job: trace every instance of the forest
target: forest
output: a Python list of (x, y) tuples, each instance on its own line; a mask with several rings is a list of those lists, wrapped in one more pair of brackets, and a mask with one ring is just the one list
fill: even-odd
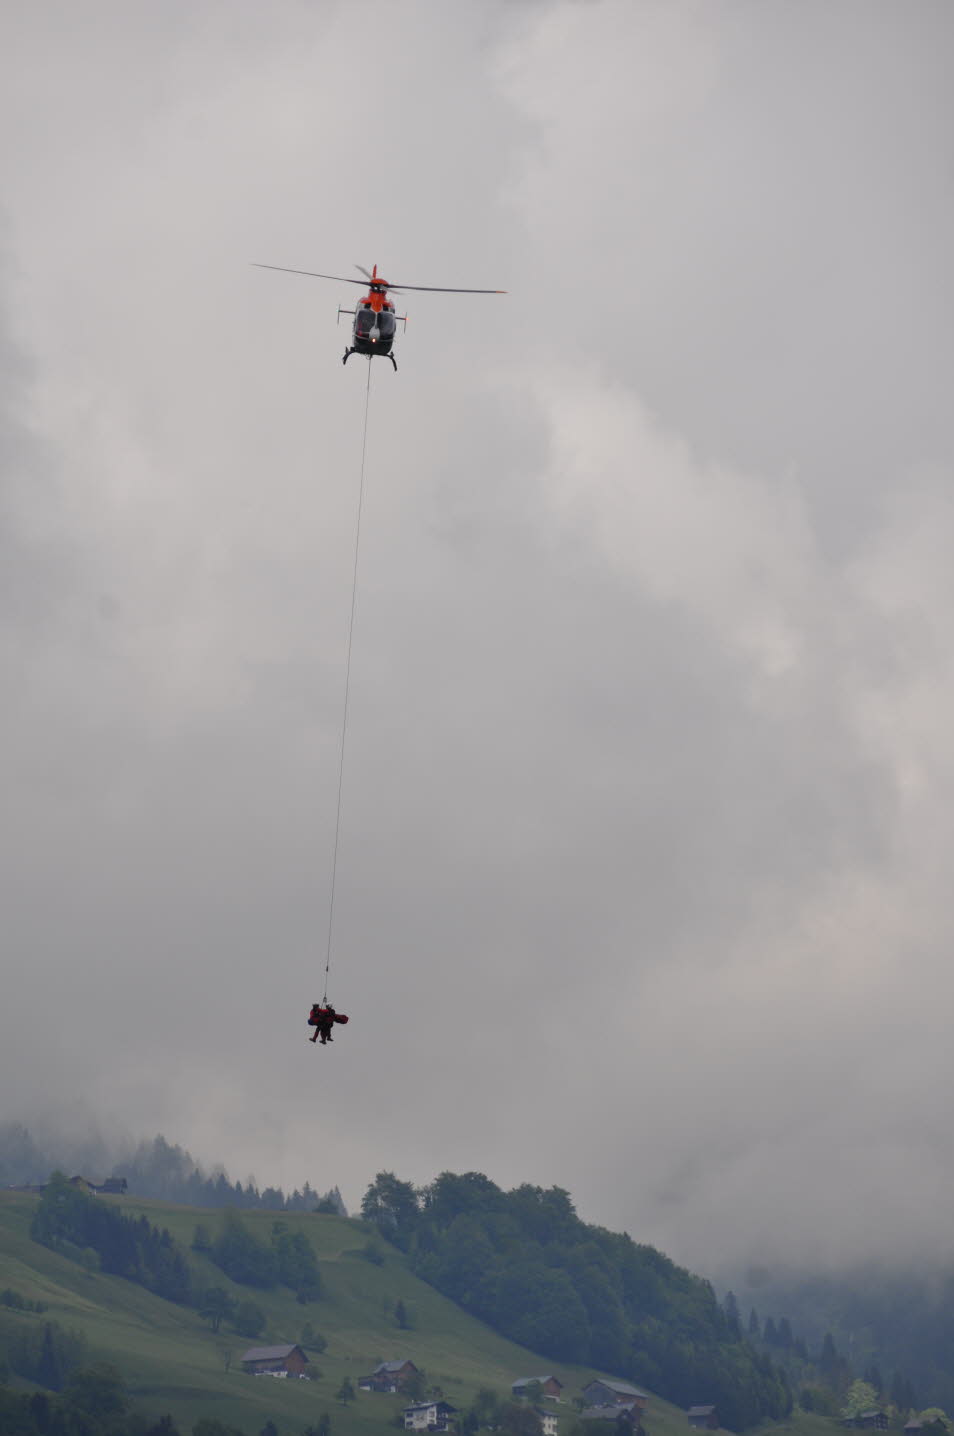
[(757, 1351), (727, 1317), (709, 1283), (688, 1272), (651, 1247), (581, 1221), (566, 1190), (524, 1185), (506, 1193), (481, 1173), (443, 1174), (421, 1189), (387, 1172), (378, 1174), (362, 1201), (362, 1215), (389, 1241), (407, 1253), (416, 1274), (507, 1337), (559, 1362), (588, 1363), (647, 1387), (676, 1404), (715, 1403), (725, 1426), (740, 1431), (768, 1417), (779, 1418), (790, 1413), (793, 1398), (785, 1375), (764, 1351)]

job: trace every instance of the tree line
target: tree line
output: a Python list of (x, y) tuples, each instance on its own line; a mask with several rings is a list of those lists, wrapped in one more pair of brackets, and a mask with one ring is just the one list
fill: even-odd
[(234, 1207), (239, 1210), (310, 1211), (320, 1210), (344, 1216), (348, 1215), (336, 1185), (322, 1195), (306, 1181), (302, 1188), (286, 1194), (281, 1187), (267, 1186), (260, 1190), (252, 1177), (246, 1184), (231, 1181), (223, 1167), (207, 1173), (184, 1148), (169, 1143), (160, 1135), (129, 1148), (100, 1138), (76, 1139), (40, 1142), (19, 1122), (0, 1123), (0, 1187), (43, 1183), (51, 1170), (64, 1169), (90, 1176), (125, 1177), (131, 1189), (140, 1196), (187, 1205), (212, 1208)]
[[(856, 1417), (866, 1410), (883, 1409), (896, 1426), (901, 1426), (908, 1417), (918, 1415), (918, 1397), (912, 1381), (900, 1370), (894, 1370), (889, 1379), (884, 1376), (877, 1361), (868, 1361), (858, 1375), (849, 1359), (838, 1348), (831, 1332), (827, 1332), (814, 1350), (796, 1331), (788, 1316), (760, 1318), (757, 1311), (752, 1307), (745, 1328), (749, 1340), (755, 1348), (765, 1350), (784, 1371), (802, 1409), (835, 1418), (846, 1419)], [(742, 1322), (738, 1301), (730, 1290), (724, 1300), (725, 1316), (734, 1330), (742, 1331)]]
[[(766, 1277), (760, 1284), (758, 1302), (787, 1313), (790, 1325), (804, 1337), (810, 1349), (818, 1352), (827, 1332), (842, 1351), (851, 1348), (856, 1377), (868, 1380), (880, 1392), (880, 1400), (904, 1409), (939, 1408), (954, 1412), (954, 1367), (949, 1356), (954, 1346), (954, 1267), (945, 1252), (926, 1255), (924, 1264), (905, 1267), (869, 1263), (837, 1272), (807, 1275), (783, 1272)], [(784, 1319), (775, 1318), (776, 1338)]]
[(792, 1411), (792, 1397), (785, 1373), (729, 1323), (710, 1284), (688, 1272), (651, 1247), (581, 1221), (566, 1190), (523, 1185), (505, 1193), (483, 1174), (442, 1174), (428, 1186), (417, 1188), (390, 1173), (380, 1173), (365, 1194), (361, 1213), (387, 1239), (406, 1252), (416, 1274), (507, 1337), (559, 1362), (588, 1363), (645, 1386), (678, 1405), (716, 1403), (724, 1425), (738, 1432), (768, 1417), (779, 1418)]

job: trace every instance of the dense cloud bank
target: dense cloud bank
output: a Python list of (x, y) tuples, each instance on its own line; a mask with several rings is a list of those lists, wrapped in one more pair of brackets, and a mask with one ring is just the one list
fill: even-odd
[[(646, 3), (407, 4), (378, 61), (388, 99), (353, 104), (370, 26), (388, 7), (103, 4), (95, 27), (67, 4), (8, 14), (0, 58), (5, 213), (0, 217), (0, 397), (5, 971), (0, 1076), (30, 1093), (22, 1112), (174, 1132), (194, 1150), (300, 1188), (320, 1151), (352, 1205), (375, 1170), (390, 1166), (419, 1181), (447, 1165), (573, 1189), (583, 1213), (708, 1270), (756, 1250), (827, 1259), (951, 1244), (941, 1194), (954, 1176), (947, 1107), (954, 650), (952, 644), (951, 192), (947, 174), (953, 15), (947, 6)], [(248, 268), (251, 259), (343, 274), (354, 260), (411, 283), (501, 286), (507, 298), (412, 295), (398, 373), (374, 371), (332, 969), (332, 997), (353, 1019), (331, 1050), (306, 1048), (305, 1014), (322, 987), (364, 377), (330, 324), (347, 288)]]

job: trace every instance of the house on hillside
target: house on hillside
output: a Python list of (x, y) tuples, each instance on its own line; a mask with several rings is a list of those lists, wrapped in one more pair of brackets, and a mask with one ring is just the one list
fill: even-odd
[(539, 1406), (533, 1406), (532, 1409), (539, 1419), (541, 1423), (541, 1436), (558, 1436), (558, 1418), (556, 1414)]
[(863, 1430), (872, 1430), (885, 1431), (888, 1427), (888, 1416), (883, 1410), (875, 1409), (863, 1412), (852, 1417), (844, 1418), (841, 1424), (848, 1428)]
[(921, 1436), (922, 1429), (922, 1422), (916, 1419), (912, 1419), (906, 1423), (903, 1428), (904, 1436)]
[(254, 1347), (247, 1350), (241, 1359), (243, 1370), (250, 1375), (269, 1375), (275, 1377), (289, 1377), (310, 1379), (304, 1369), (310, 1360), (297, 1343), (270, 1347)]
[(457, 1414), (457, 1408), (442, 1400), (413, 1404), (403, 1411), (405, 1430), (438, 1432), (447, 1430), (449, 1418)]
[(408, 1359), (380, 1363), (370, 1375), (358, 1379), (359, 1390), (382, 1393), (393, 1394), (402, 1390), (413, 1376), (419, 1373), (419, 1369)]
[(687, 1417), (689, 1425), (697, 1429), (717, 1430), (719, 1426), (718, 1412), (714, 1405), (696, 1405), (687, 1409)]
[(533, 1377), (521, 1378), (512, 1384), (512, 1395), (519, 1400), (527, 1396), (527, 1388), (535, 1383), (540, 1386), (540, 1394), (544, 1397), (559, 1401), (564, 1384), (552, 1373)]
[(121, 1195), (127, 1192), (128, 1186), (127, 1178), (121, 1177), (109, 1177), (101, 1185), (90, 1184), (91, 1190), (98, 1195)]
[(595, 1407), (636, 1404), (640, 1409), (645, 1409), (649, 1398), (645, 1393), (625, 1382), (614, 1380), (593, 1379), (583, 1390), (582, 1395), (588, 1406)]

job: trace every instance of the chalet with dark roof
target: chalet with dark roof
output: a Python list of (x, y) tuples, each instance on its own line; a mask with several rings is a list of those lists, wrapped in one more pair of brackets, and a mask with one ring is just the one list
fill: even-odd
[(714, 1405), (696, 1405), (687, 1409), (687, 1419), (690, 1426), (697, 1429), (718, 1430), (719, 1422), (717, 1410)]
[(883, 1431), (888, 1429), (888, 1416), (883, 1410), (875, 1409), (863, 1412), (854, 1416), (843, 1419), (842, 1425), (848, 1428), (862, 1430), (876, 1430)]
[(582, 1395), (588, 1406), (596, 1407), (634, 1404), (642, 1409), (646, 1407), (649, 1398), (647, 1394), (627, 1383), (611, 1379), (595, 1379), (583, 1388)]
[(528, 1387), (535, 1383), (539, 1385), (541, 1396), (555, 1400), (559, 1400), (563, 1389), (563, 1383), (552, 1373), (538, 1376), (521, 1378), (512, 1384), (512, 1393), (514, 1397), (520, 1399), (526, 1397)]
[(369, 1376), (360, 1378), (358, 1384), (360, 1390), (392, 1394), (401, 1391), (407, 1383), (419, 1370), (413, 1362), (407, 1359), (380, 1363)]
[(127, 1192), (128, 1186), (127, 1178), (122, 1177), (109, 1177), (101, 1184), (97, 1186), (93, 1184), (92, 1189), (97, 1195), (121, 1195)]
[(308, 1378), (304, 1367), (309, 1363), (309, 1359), (301, 1347), (295, 1343), (268, 1347), (254, 1347), (247, 1350), (241, 1358), (242, 1369), (249, 1375), (268, 1375), (279, 1377)]

